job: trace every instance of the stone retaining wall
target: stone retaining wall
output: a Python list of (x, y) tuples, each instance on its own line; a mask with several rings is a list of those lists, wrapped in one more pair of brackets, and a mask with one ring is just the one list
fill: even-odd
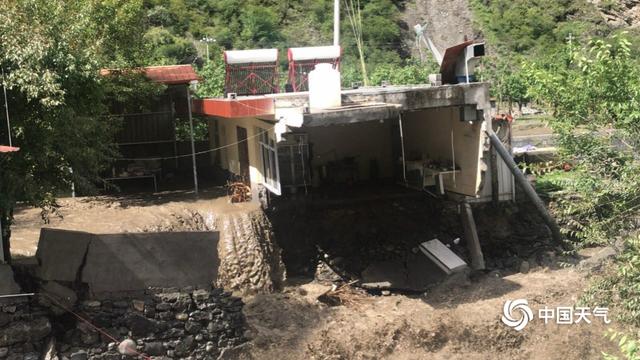
[(187, 289), (154, 289), (137, 296), (128, 296), (115, 299), (83, 301), (74, 307), (74, 311), (105, 332), (100, 332), (60, 308), (46, 296), (39, 296), (29, 301), (21, 300), (2, 306), (0, 314), (0, 359), (20, 360), (27, 359), (111, 360), (134, 357), (123, 357), (118, 351), (118, 344), (125, 339), (132, 339), (137, 346), (136, 351), (156, 359), (216, 359), (224, 349), (235, 347), (245, 342), (245, 323), (242, 311), (243, 301), (220, 289), (199, 290)]

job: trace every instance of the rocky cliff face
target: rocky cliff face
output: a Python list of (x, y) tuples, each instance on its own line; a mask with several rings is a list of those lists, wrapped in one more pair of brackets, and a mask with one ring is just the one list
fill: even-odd
[[(482, 38), (482, 30), (474, 22), (474, 14), (469, 0), (412, 0), (404, 3), (403, 20), (406, 24), (406, 47), (411, 49), (415, 56), (419, 56), (415, 43), (415, 36), (412, 27), (417, 24), (426, 24), (426, 32), (442, 53), (447, 48), (462, 42), (466, 36), (470, 39), (477, 39)], [(635, 29), (640, 28), (640, 0), (585, 0), (580, 8), (589, 14), (599, 14), (607, 25), (614, 28), (626, 28)], [(432, 56), (423, 46), (426, 56)], [(590, 18), (589, 21), (597, 21), (597, 18)]]
[[(414, 41), (413, 34), (413, 26), (417, 24), (426, 25), (427, 33), (431, 38), (442, 53), (447, 48), (463, 42), (466, 35), (469, 39), (473, 39), (478, 36), (478, 32), (474, 30), (473, 23), (473, 15), (468, 0), (416, 0), (407, 2), (403, 15), (403, 19), (406, 23), (409, 29), (409, 39)], [(431, 56), (429, 52), (427, 56)]]
[(619, 28), (620, 27), (627, 27), (636, 28), (640, 27), (640, 0), (589, 0), (589, 2), (595, 5), (608, 25)]

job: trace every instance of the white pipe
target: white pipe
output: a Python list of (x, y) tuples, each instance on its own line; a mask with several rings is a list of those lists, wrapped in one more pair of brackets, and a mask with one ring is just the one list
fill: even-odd
[(335, 46), (339, 46), (340, 44), (340, 0), (334, 0), (334, 38), (333, 45)]

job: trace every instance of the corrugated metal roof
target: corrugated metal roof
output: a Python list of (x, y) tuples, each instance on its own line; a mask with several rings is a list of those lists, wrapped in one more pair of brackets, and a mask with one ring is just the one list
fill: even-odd
[(149, 80), (168, 85), (189, 84), (191, 81), (200, 80), (192, 65), (185, 65), (153, 66), (140, 68), (140, 69), (127, 70), (111, 69), (103, 69), (100, 71), (100, 75), (105, 76), (130, 71), (138, 71), (143, 73)]
[(199, 77), (191, 65), (173, 65), (171, 66), (153, 66), (144, 68), (146, 77), (153, 81), (168, 84), (188, 84), (192, 81), (199, 80)]

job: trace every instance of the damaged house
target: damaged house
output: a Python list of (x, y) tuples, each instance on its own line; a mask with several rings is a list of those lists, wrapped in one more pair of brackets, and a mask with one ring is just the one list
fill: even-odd
[[(212, 160), (228, 172), (232, 177), (249, 185), (254, 199), (299, 199), (320, 194), (325, 198), (331, 194), (340, 198), (366, 187), (377, 196), (395, 193), (400, 189), (437, 198), (453, 199), (468, 211), (465, 234), (475, 268), (483, 268), (484, 264), (469, 203), (506, 201), (514, 199), (514, 180), (509, 168), (501, 159), (491, 155), (488, 133), (491, 127), (489, 84), (470, 81), (469, 65), (460, 67), (456, 59), (466, 62), (484, 53), (484, 46), (470, 41), (446, 51), (440, 76), (433, 76), (430, 84), (411, 86), (393, 86), (341, 89), (339, 72), (340, 48), (336, 46), (288, 49), (289, 68), (286, 92), (279, 92), (278, 53), (276, 49), (262, 50), (226, 51), (226, 97), (194, 100), (193, 112), (209, 119), (211, 149), (220, 149)], [(504, 141), (508, 149), (510, 140), (508, 136)], [(461, 80), (458, 71), (464, 71)]]

